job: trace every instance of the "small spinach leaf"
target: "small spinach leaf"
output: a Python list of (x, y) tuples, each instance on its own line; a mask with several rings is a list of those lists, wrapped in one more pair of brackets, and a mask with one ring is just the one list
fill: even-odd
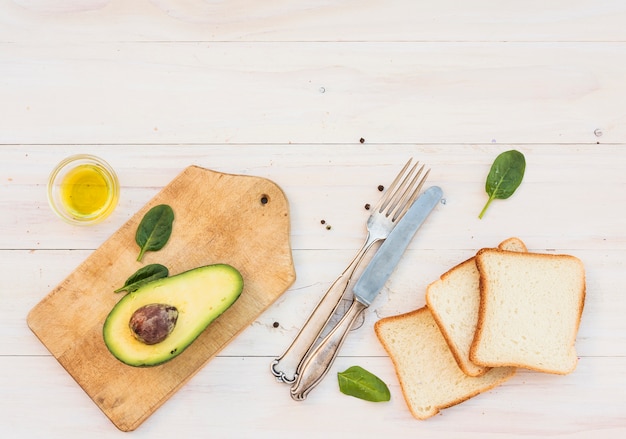
[(161, 204), (153, 207), (147, 212), (140, 223), (136, 232), (135, 239), (140, 248), (140, 252), (137, 260), (141, 261), (145, 252), (159, 250), (167, 243), (172, 231), (172, 224), (174, 220), (174, 213), (171, 207), (165, 204)]
[(510, 197), (515, 191), (521, 183), (524, 175), (526, 163), (524, 155), (520, 152), (516, 150), (509, 150), (498, 155), (492, 165), (486, 181), (485, 189), (489, 197), (488, 201), (480, 213), (479, 218), (483, 217), (488, 207), (494, 199), (505, 199)]
[(143, 267), (138, 270), (126, 280), (124, 286), (114, 291), (116, 293), (124, 291), (130, 293), (137, 290), (143, 285), (151, 281), (167, 277), (169, 274), (168, 268), (160, 264), (150, 264)]
[(385, 402), (390, 400), (390, 392), (386, 384), (376, 376), (359, 366), (353, 366), (342, 372), (338, 372), (338, 379), (340, 391), (347, 395), (373, 402)]

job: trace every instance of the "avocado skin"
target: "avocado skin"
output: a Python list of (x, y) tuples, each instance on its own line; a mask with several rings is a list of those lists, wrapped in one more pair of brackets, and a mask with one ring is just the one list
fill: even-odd
[[(238, 270), (227, 264), (215, 264), (200, 267), (169, 277), (160, 279), (147, 283), (137, 290), (124, 296), (113, 308), (105, 320), (103, 327), (103, 338), (108, 350), (120, 361), (130, 366), (139, 367), (155, 366), (171, 360), (181, 354), (208, 326), (212, 322), (231, 306), (240, 296), (243, 290), (243, 279)], [(135, 311), (146, 304), (161, 303), (176, 307), (179, 313), (175, 328), (169, 336), (160, 343), (148, 345), (137, 340), (129, 327), (130, 318)]]

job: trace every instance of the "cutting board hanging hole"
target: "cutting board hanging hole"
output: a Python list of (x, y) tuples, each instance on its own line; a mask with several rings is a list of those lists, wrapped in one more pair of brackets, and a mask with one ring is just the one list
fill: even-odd
[(269, 196), (265, 194), (262, 194), (260, 200), (261, 204), (264, 205), (268, 204), (269, 200)]

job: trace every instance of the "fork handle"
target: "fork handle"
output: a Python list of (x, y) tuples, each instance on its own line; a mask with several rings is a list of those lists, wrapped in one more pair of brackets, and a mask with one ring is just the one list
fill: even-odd
[(273, 361), (271, 365), (271, 371), (278, 381), (291, 384), (296, 381), (298, 368), (318, 338), (340, 303), (346, 289), (356, 269), (365, 255), (374, 243), (381, 239), (368, 234), (367, 239), (348, 266), (335, 281), (320, 300), (289, 347), (281, 356)]
[(367, 306), (359, 301), (355, 299), (346, 313), (333, 329), (307, 357), (299, 369), (296, 381), (291, 388), (291, 395), (294, 400), (301, 401), (305, 399), (310, 391), (321, 382), (329, 370), (334, 361), (354, 322)]

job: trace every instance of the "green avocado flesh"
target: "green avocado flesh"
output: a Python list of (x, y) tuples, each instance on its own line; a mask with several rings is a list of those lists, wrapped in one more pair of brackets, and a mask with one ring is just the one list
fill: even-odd
[[(109, 314), (104, 324), (103, 331), (104, 342), (111, 353), (123, 363), (133, 366), (154, 366), (170, 360), (180, 354), (206, 329), (208, 325), (231, 306), (239, 297), (243, 288), (243, 280), (241, 274), (232, 266), (224, 264), (216, 264), (196, 268), (170, 277), (160, 279), (147, 283), (137, 290), (124, 296), (114, 307)], [(178, 311), (178, 317), (173, 330), (164, 340), (152, 345), (145, 344), (136, 338), (129, 325), (133, 313), (140, 308), (152, 304), (163, 304), (175, 307)]]

